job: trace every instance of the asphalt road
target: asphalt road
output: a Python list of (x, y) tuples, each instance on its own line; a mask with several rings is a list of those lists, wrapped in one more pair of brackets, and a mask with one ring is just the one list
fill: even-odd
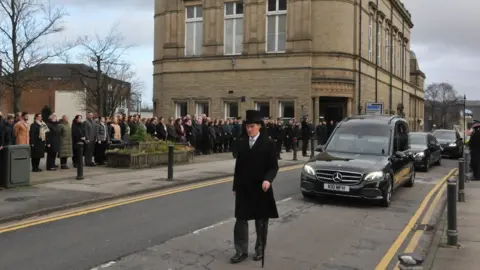
[[(96, 266), (157, 245), (170, 250), (169, 240), (179, 236), (177, 244), (189, 246), (190, 242), (181, 236), (232, 217), (233, 213), (233, 196), (231, 190), (231, 182), (183, 192), (122, 206), (84, 215), (5, 233), (0, 235), (0, 269), (31, 270), (62, 270), (89, 269)], [(288, 206), (282, 206), (282, 213), (288, 217), (279, 220), (279, 224), (288, 223), (289, 212), (293, 209), (305, 209), (304, 214), (298, 216), (291, 225), (297, 236), (308, 239), (308, 231), (317, 230), (328, 242), (325, 252), (320, 252), (327, 261), (329, 255), (352, 252), (352, 245), (347, 241), (332, 241), (336, 239), (349, 239), (360, 245), (353, 251), (360, 252), (373, 252), (366, 266), (375, 265), (417, 208), (425, 195), (433, 187), (433, 183), (448, 172), (449, 167), (453, 167), (455, 163), (445, 160), (443, 167), (434, 167), (428, 175), (418, 174), (418, 182), (414, 189), (402, 189), (395, 195), (393, 205), (388, 209), (365, 205), (358, 207), (357, 203), (328, 203), (320, 205), (302, 200), (299, 194), (299, 169), (280, 173), (274, 186), (277, 200), (293, 198)], [(218, 240), (227, 246), (231, 237), (231, 227), (224, 226), (219, 233), (215, 233)], [(385, 230), (380, 232), (371, 229), (365, 222), (369, 220), (374, 224), (385, 226)], [(356, 258), (342, 264), (351, 266), (362, 262)], [(222, 252), (222, 262), (234, 253)], [(310, 227), (299, 230), (294, 228), (309, 225)], [(202, 242), (216, 243), (207, 239), (198, 240)], [(280, 236), (277, 245), (284, 245)], [(137, 269), (148, 269), (140, 264)], [(157, 264), (155, 269), (165, 269)], [(226, 269), (222, 266), (214, 269)], [(274, 239), (270, 245), (275, 246)], [(334, 217), (326, 219), (326, 215)], [(360, 269), (374, 269), (364, 268), (360, 265)], [(373, 239), (363, 241), (369, 237)], [(289, 239), (294, 243), (295, 239)]]

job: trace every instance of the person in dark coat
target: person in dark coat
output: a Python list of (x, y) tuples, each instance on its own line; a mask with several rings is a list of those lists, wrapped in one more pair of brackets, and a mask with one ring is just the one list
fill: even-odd
[(42, 120), (41, 114), (35, 114), (34, 118), (34, 122), (31, 124), (29, 134), (29, 142), (31, 149), (31, 156), (32, 172), (40, 172), (43, 171), (39, 168), (40, 160), (45, 157), (45, 150), (47, 135), (49, 131), (48, 127)]
[(71, 131), (72, 141), (73, 155), (72, 159), (73, 165), (75, 168), (77, 164), (77, 160), (83, 158), (83, 153), (78, 154), (76, 150), (77, 144), (81, 143), (85, 144), (86, 140), (84, 126), (82, 121), (83, 117), (80, 115), (76, 115), (72, 123)]
[(50, 131), (47, 134), (46, 144), (47, 148), (47, 155), (46, 170), (55, 170), (59, 167), (55, 164), (59, 151), (60, 153), (61, 137), (61, 131), (62, 127), (58, 123), (56, 114), (52, 114), (48, 120), (47, 125)]
[(255, 252), (254, 261), (262, 260), (268, 224), (269, 219), (279, 217), (272, 187), (272, 184), (279, 170), (275, 144), (273, 140), (269, 139), (267, 134), (260, 132), (262, 122), (260, 111), (254, 110), (248, 110), (246, 113), (245, 128), (248, 135), (247, 139), (241, 140), (237, 150), (237, 156), (234, 173), (233, 188), (233, 192), (235, 196), (235, 214), (236, 222), (234, 228), (234, 244), (236, 253), (230, 260), (231, 263), (238, 263), (244, 260), (248, 257), (248, 220), (255, 220), (255, 225), (257, 237), (255, 247)]
[(475, 180), (480, 180), (480, 125), (473, 125), (472, 131), (468, 145), (470, 150), (471, 155), (470, 166)]

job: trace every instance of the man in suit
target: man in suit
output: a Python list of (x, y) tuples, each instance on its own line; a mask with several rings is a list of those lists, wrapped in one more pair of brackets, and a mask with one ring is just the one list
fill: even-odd
[(97, 129), (97, 142), (95, 146), (95, 162), (99, 165), (105, 165), (106, 155), (106, 151), (111, 141), (110, 134), (111, 133), (108, 126), (105, 123), (105, 119), (104, 117), (100, 117), (99, 121), (96, 125)]
[(255, 220), (255, 225), (257, 237), (255, 247), (255, 254), (253, 259), (257, 261), (262, 260), (266, 241), (267, 228), (269, 218), (279, 218), (273, 191), (271, 185), (278, 172), (278, 163), (275, 142), (267, 137), (268, 135), (260, 132), (262, 121), (260, 111), (254, 110), (249, 110), (246, 112), (245, 129), (248, 136), (245, 140), (241, 140), (238, 145), (233, 184), (233, 191), (235, 198), (235, 214), (236, 222), (234, 228), (234, 244), (236, 252), (234, 256), (230, 259), (230, 263), (240, 263), (248, 257), (248, 220)]
[(86, 120), (83, 124), (84, 124), (85, 135), (87, 143), (88, 144), (85, 144), (86, 149), (85, 150), (85, 166), (93, 166), (97, 165), (93, 162), (93, 157), (95, 146), (95, 145), (97, 138), (97, 127), (93, 120), (93, 113), (89, 112), (87, 115)]

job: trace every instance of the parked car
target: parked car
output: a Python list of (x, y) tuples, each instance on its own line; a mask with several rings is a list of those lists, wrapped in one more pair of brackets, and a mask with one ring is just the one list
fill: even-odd
[(433, 132), (433, 134), (442, 147), (442, 155), (447, 156), (451, 158), (459, 158), (463, 156), (463, 140), (461, 135), (456, 130), (438, 129)]
[(410, 132), (409, 135), (410, 148), (415, 158), (415, 167), (418, 169), (422, 169), (426, 172), (428, 172), (431, 165), (441, 165), (442, 153), (442, 148), (440, 144), (436, 139), (431, 133), (421, 132)]
[(406, 120), (397, 116), (385, 116), (359, 115), (346, 118), (338, 124), (325, 145), (317, 147), (318, 154), (309, 160), (304, 166), (301, 173), (301, 192), (305, 198), (327, 195), (361, 198), (379, 202), (387, 208), (391, 203), (392, 195), (396, 188), (403, 186), (413, 187), (415, 179), (414, 158), (409, 148), (408, 137), (408, 124)]

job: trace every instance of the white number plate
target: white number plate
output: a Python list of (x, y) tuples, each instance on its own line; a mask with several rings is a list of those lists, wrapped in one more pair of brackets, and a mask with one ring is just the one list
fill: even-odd
[(336, 184), (331, 184), (325, 183), (324, 185), (324, 189), (326, 190), (339, 191), (344, 192), (348, 192), (350, 191), (349, 186)]

